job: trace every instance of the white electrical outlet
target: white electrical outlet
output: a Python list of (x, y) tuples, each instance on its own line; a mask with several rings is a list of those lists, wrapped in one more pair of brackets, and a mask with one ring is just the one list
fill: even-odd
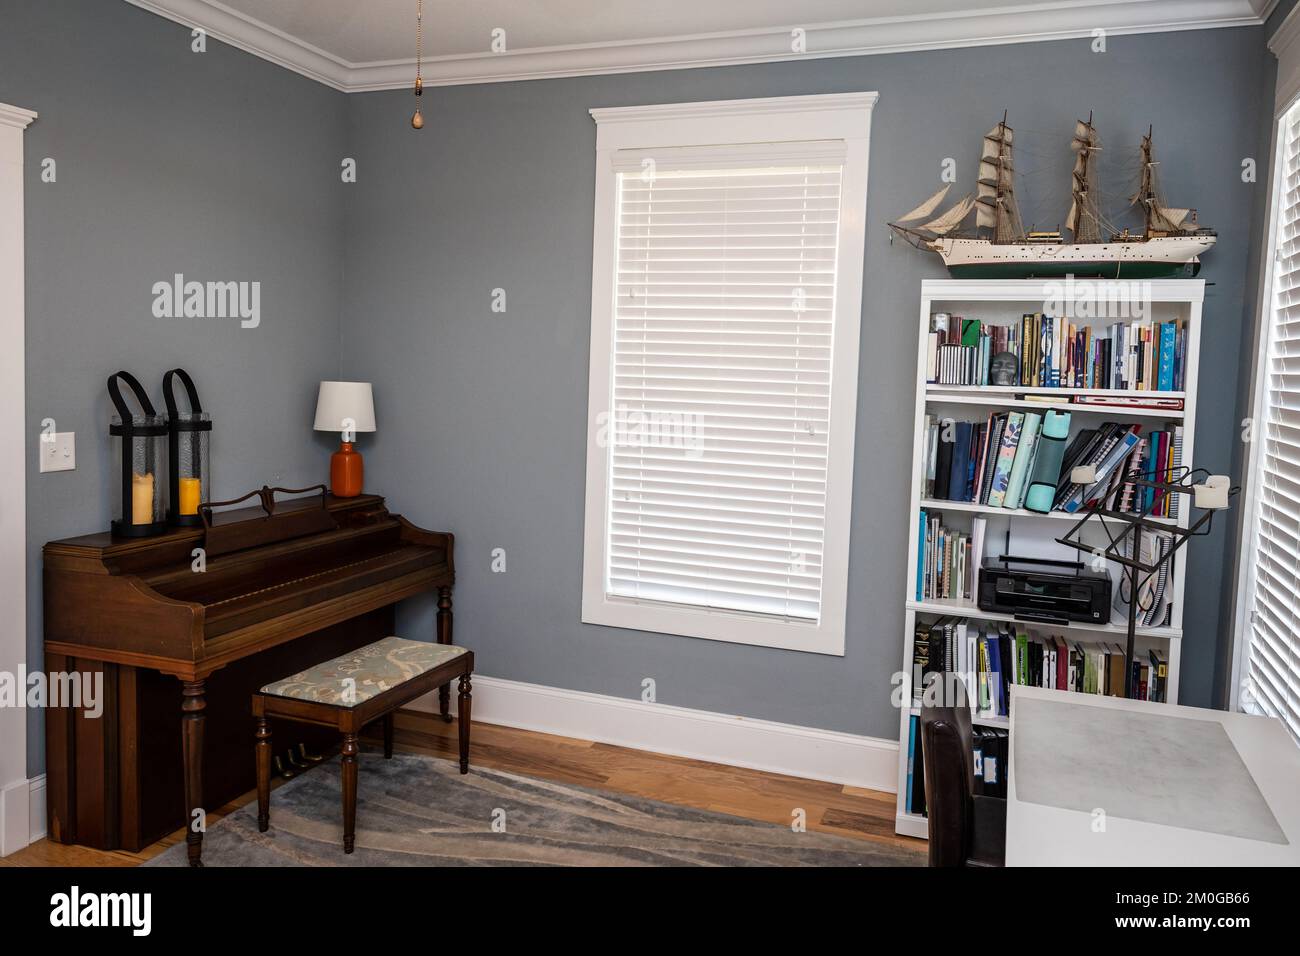
[(38, 440), (39, 448), (39, 471), (42, 473), (75, 470), (75, 433), (68, 432), (40, 436)]

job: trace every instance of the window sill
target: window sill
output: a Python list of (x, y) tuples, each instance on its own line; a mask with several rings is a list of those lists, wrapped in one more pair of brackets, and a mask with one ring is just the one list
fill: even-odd
[(844, 653), (844, 629), (843, 622), (784, 620), (765, 615), (634, 600), (598, 594), (584, 596), (581, 620), (585, 623), (688, 637), (842, 657)]

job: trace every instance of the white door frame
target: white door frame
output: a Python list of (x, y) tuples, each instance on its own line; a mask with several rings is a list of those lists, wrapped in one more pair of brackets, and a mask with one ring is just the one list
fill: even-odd
[[(0, 418), (0, 566), (0, 605), (5, 621), (0, 627), (0, 670), (19, 680), (26, 671), (26, 418), (24, 381), (25, 363), (24, 218), (23, 132), (38, 114), (0, 103), (0, 344), (0, 408), (8, 410)], [(0, 857), (14, 852), (30, 843), (30, 800), (26, 761), (27, 710), (22, 706), (0, 707)], [(20, 697), (25, 696), (25, 680), (16, 690)]]

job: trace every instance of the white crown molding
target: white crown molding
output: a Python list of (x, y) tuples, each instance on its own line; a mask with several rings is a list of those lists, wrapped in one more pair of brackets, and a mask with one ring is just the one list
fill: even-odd
[[(962, 13), (906, 16), (628, 41), (548, 47), (428, 58), (424, 62), (425, 86), (458, 85), (905, 52), (1090, 37), (1099, 28), (1113, 35), (1261, 25), (1278, 0), (1053, 0), (1029, 9), (989, 8)], [(361, 92), (409, 88), (413, 80), (415, 59), (352, 63), (233, 10), (214, 0), (125, 0), (186, 26), (203, 28), (208, 35), (339, 90)], [(804, 29), (807, 53), (791, 51), (792, 29)]]
[(348, 77), (352, 67), (348, 62), (286, 33), (213, 0), (124, 0), (128, 3), (193, 29), (202, 28), (208, 36), (338, 90), (348, 91)]
[[(734, 766), (894, 793), (897, 783), (898, 741), (729, 715), (700, 710), (526, 683), (474, 674), (473, 679), (473, 718), (476, 723), (492, 724)], [(429, 694), (407, 705), (412, 711), (437, 712), (436, 695)]]
[(15, 128), (22, 130), (38, 117), (38, 113), (2, 103), (0, 103), (0, 126)]

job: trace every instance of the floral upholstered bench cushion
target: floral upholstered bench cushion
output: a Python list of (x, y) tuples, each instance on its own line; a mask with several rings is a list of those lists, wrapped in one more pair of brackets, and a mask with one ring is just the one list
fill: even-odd
[(346, 707), (353, 707), (467, 653), (464, 647), (422, 642), (391, 636), (260, 688), (263, 694)]

